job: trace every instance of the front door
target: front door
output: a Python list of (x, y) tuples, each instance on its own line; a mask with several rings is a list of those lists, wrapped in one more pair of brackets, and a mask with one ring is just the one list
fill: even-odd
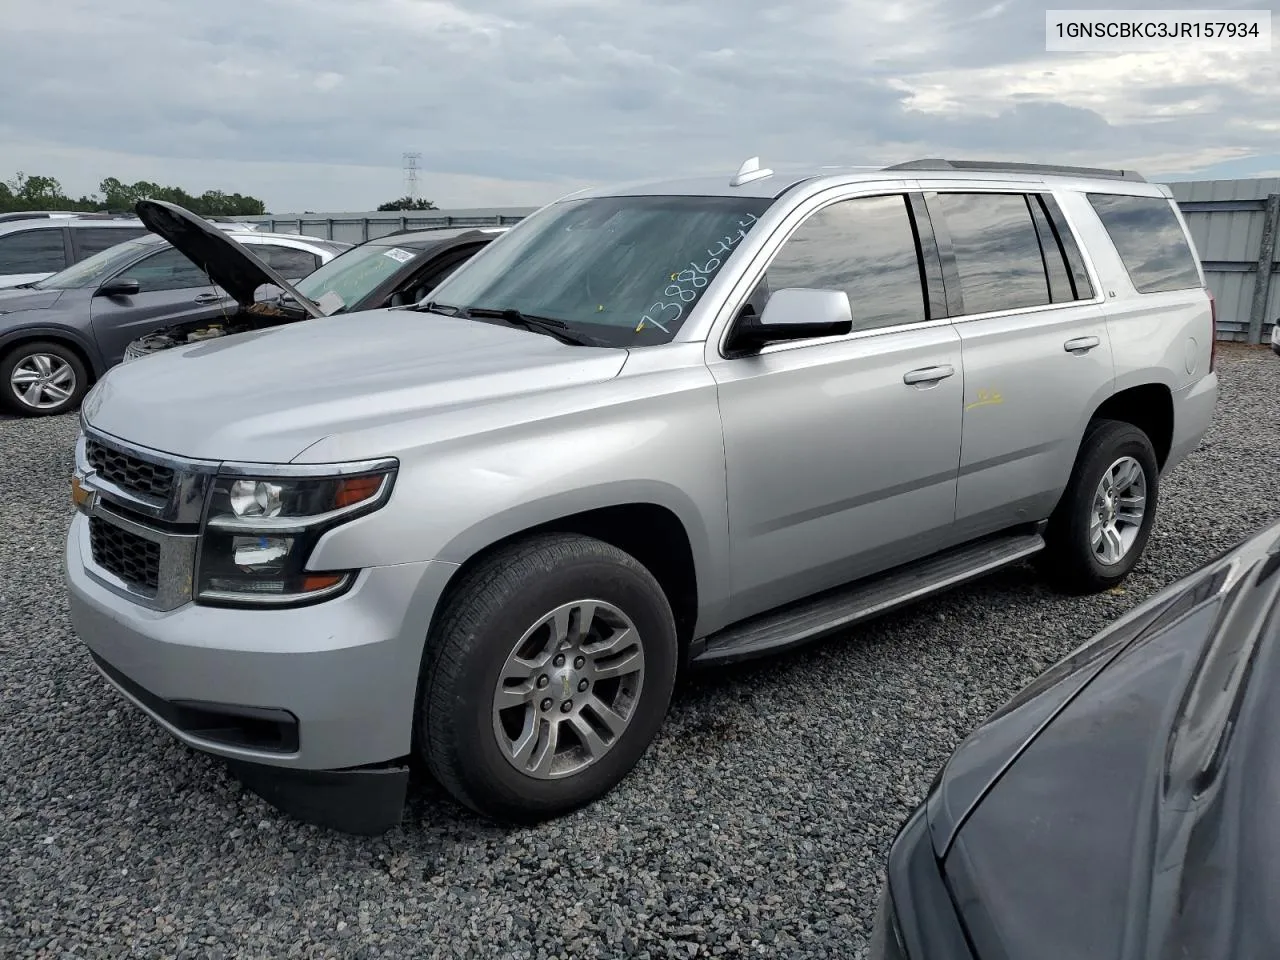
[[(959, 336), (946, 318), (932, 317), (922, 279), (921, 246), (905, 195), (845, 199), (821, 208), (799, 225), (776, 254), (751, 300), (751, 309), (761, 310), (770, 290), (795, 287), (845, 290), (849, 294), (855, 326), (850, 336), (772, 345), (753, 356), (715, 359), (709, 365), (718, 384), (726, 457), (732, 588), (731, 619), (738, 619), (921, 556), (949, 544), (954, 516), (961, 430), (963, 376)], [(923, 249), (935, 256), (930, 234)]]
[(203, 271), (177, 250), (170, 247), (151, 255), (110, 279), (135, 280), (139, 283), (139, 293), (129, 296), (95, 296), (92, 301), (92, 328), (105, 362), (113, 366), (122, 360), (125, 348), (132, 341), (171, 324), (233, 316), (239, 311), (238, 305), (219, 288), (213, 285)]

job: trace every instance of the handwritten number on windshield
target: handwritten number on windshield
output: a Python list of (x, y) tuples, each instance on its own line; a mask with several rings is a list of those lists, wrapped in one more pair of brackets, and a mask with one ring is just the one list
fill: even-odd
[(724, 262), (723, 258), (732, 251), (757, 221), (757, 216), (748, 213), (745, 218), (738, 221), (738, 230), (718, 240), (706, 250), (707, 260), (702, 264), (692, 260), (685, 269), (672, 272), (669, 277), (672, 282), (665, 287), (662, 299), (650, 304), (634, 330), (639, 333), (647, 324), (657, 327), (665, 333), (670, 333), (667, 325), (678, 322), (683, 318), (686, 304), (694, 302)]

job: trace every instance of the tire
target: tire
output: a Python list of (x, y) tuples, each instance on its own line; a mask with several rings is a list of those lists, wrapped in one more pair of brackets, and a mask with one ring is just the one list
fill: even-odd
[[(13, 413), (29, 417), (58, 415), (76, 409), (89, 387), (89, 378), (83, 362), (74, 350), (60, 343), (49, 341), (37, 341), (23, 344), (10, 351), (0, 362), (0, 387), (3, 391), (3, 407)], [(52, 376), (47, 385), (36, 394), (37, 400), (34, 404), (27, 400), (22, 385), (31, 383), (31, 376)], [(65, 396), (58, 396), (52, 388), (60, 388), (67, 391)]]
[[(1046, 548), (1039, 557), (1039, 566), (1060, 588), (1073, 593), (1099, 592), (1118, 585), (1131, 572), (1145, 549), (1156, 514), (1159, 489), (1159, 467), (1151, 440), (1140, 428), (1123, 421), (1094, 420), (1087, 429), (1068, 486), (1045, 531)], [(1105, 557), (1097, 545), (1095, 523), (1100, 508), (1108, 518), (1114, 516), (1119, 538), (1105, 537), (1112, 544)], [(1119, 492), (1130, 495), (1110, 506), (1096, 502), (1105, 475), (1121, 481)], [(1130, 477), (1143, 486), (1141, 521), (1134, 522), (1135, 485), (1123, 486)], [(1106, 532), (1109, 523), (1103, 522), (1097, 529)], [(1142, 473), (1138, 479), (1133, 465)], [(1127, 513), (1130, 522), (1122, 522)], [(1119, 551), (1119, 560), (1111, 559)]]
[[(458, 801), (486, 817), (509, 823), (535, 823), (570, 812), (603, 797), (634, 768), (660, 729), (670, 702), (677, 669), (678, 647), (674, 618), (668, 600), (654, 577), (631, 556), (604, 542), (582, 535), (541, 535), (502, 549), (465, 574), (430, 632), (420, 675), (414, 731), (416, 750), (435, 779)], [(563, 666), (557, 666), (550, 624), (532, 630), (558, 609), (570, 608), (559, 620), (570, 645), (579, 635), (574, 626), (586, 616), (579, 601), (598, 601), (588, 641), (568, 650)], [(547, 741), (535, 738), (531, 757), (518, 750), (531, 730), (543, 732), (552, 725), (559, 730), (559, 754), (536, 749)], [(504, 675), (528, 679), (500, 711), (495, 700)], [(605, 704), (625, 724), (612, 734), (596, 704)], [(549, 656), (546, 665), (530, 672), (513, 659), (520, 652), (532, 663)], [(594, 670), (633, 670), (639, 663), (639, 672), (608, 678)], [(600, 653), (611, 636), (618, 644), (612, 659)], [(595, 732), (594, 751), (589, 751), (580, 729)], [(539, 755), (555, 758), (538, 765)], [(573, 765), (595, 755), (579, 769)]]

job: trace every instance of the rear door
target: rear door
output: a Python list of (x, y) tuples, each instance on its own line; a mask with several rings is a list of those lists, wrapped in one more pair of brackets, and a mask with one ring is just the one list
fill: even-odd
[(219, 288), (211, 284), (204, 272), (176, 249), (167, 247), (132, 265), (111, 279), (137, 280), (140, 293), (130, 296), (95, 296), (92, 300), (92, 327), (104, 359), (108, 366), (121, 362), (126, 345), (133, 340), (170, 324), (235, 316), (239, 306)]
[(1048, 518), (1066, 486), (1089, 415), (1112, 391), (1114, 380), (1112, 350), (1100, 295), (1076, 239), (1053, 193), (994, 189), (939, 190), (925, 195), (942, 254), (950, 309), (962, 344), (964, 373), (963, 427), (956, 507), (957, 533), (966, 538)]

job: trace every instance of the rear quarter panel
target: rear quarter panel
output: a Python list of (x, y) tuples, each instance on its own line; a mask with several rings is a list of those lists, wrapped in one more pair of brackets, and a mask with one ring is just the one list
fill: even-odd
[[(1113, 353), (1117, 391), (1145, 384), (1161, 383), (1175, 392), (1208, 375), (1211, 346), (1211, 310), (1207, 288), (1199, 288), (1151, 294), (1138, 294), (1104, 226), (1083, 192), (1061, 191), (1058, 196), (1093, 261), (1094, 268), (1102, 288)], [(1199, 268), (1198, 254), (1188, 233), (1187, 238)], [(1185, 224), (1179, 212), (1177, 216), (1185, 231)]]

